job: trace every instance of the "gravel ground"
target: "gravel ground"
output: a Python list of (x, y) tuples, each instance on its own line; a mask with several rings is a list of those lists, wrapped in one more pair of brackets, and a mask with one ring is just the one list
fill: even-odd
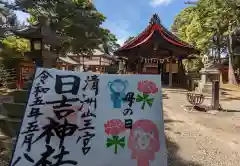
[(164, 91), (166, 92), (164, 101), (165, 131), (167, 140), (168, 156), (169, 166), (240, 166), (240, 135), (239, 128), (233, 127), (238, 123), (239, 126), (239, 119), (230, 116), (226, 117), (210, 115), (203, 113), (193, 113), (185, 112), (181, 105), (186, 103), (184, 95), (179, 93), (173, 93)]
[(168, 155), (169, 166), (229, 166), (240, 166), (240, 148), (233, 148), (225, 141), (219, 139), (215, 137), (213, 133), (209, 133), (209, 130), (204, 131), (204, 129), (200, 128), (196, 125), (187, 123), (183, 118), (176, 117), (176, 114), (171, 114), (168, 109), (165, 113), (165, 129), (167, 137)]
[(0, 149), (0, 166), (9, 166), (10, 156), (11, 156), (11, 152), (3, 149)]

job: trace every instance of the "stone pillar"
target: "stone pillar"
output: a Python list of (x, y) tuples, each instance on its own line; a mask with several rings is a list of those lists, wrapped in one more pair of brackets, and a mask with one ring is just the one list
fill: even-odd
[(172, 87), (172, 58), (170, 58), (169, 63), (169, 87)]
[(219, 79), (220, 85), (223, 84), (223, 79), (222, 70), (220, 73)]
[(53, 68), (54, 64), (55, 65), (57, 58), (58, 57), (56, 53), (44, 50), (43, 52), (42, 50), (42, 56), (43, 66), (41, 67), (46, 68)]
[(220, 73), (218, 69), (213, 67), (209, 67), (211, 68), (204, 68), (200, 71), (201, 75), (201, 81), (200, 86), (201, 92), (210, 94), (212, 93), (212, 89), (213, 81), (217, 80), (218, 81), (219, 81)]
[(212, 109), (214, 110), (218, 110), (219, 108), (220, 93), (220, 85), (218, 79), (217, 81), (213, 81), (212, 88)]

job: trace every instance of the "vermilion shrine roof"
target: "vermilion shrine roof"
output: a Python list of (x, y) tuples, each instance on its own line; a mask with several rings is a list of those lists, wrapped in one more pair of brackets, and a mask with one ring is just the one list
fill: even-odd
[(166, 42), (171, 44), (171, 45), (179, 47), (183, 49), (186, 49), (193, 54), (198, 52), (193, 46), (181, 40), (173, 34), (166, 29), (160, 22), (159, 16), (156, 14), (155, 13), (151, 19), (150, 23), (144, 31), (143, 31), (134, 38), (126, 43), (120, 48), (115, 52), (119, 52), (132, 49), (145, 43), (151, 39), (154, 34), (154, 32), (158, 32), (160, 35)]

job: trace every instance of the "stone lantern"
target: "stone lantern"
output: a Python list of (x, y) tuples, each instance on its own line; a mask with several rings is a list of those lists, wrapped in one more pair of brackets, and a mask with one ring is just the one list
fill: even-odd
[(200, 87), (199, 87), (201, 92), (206, 93), (212, 94), (212, 83), (215, 81), (220, 81), (220, 72), (217, 66), (213, 61), (209, 59), (208, 55), (204, 55), (202, 59), (203, 65), (204, 63), (204, 68), (202, 68), (200, 72), (201, 76), (201, 78)]
[(31, 51), (24, 54), (33, 61), (34, 61), (37, 67), (52, 68), (56, 63), (58, 56), (58, 52), (57, 54), (56, 50), (60, 45), (60, 37), (50, 28), (49, 23), (50, 23), (47, 17), (41, 16), (38, 19), (38, 23), (36, 24), (20, 30), (12, 30), (13, 33), (18, 36), (26, 39), (30, 40), (31, 44)]

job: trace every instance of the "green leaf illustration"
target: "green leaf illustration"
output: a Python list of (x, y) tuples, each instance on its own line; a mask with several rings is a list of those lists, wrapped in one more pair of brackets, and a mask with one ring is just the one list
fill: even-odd
[(154, 99), (155, 98), (150, 98), (146, 100), (147, 104), (151, 107), (153, 103)]
[(136, 102), (142, 102), (144, 99), (139, 93), (136, 98)]
[(155, 98), (148, 98), (151, 96), (148, 94), (144, 94), (142, 95), (138, 94), (136, 98), (136, 102), (142, 102), (142, 104), (141, 109), (144, 110), (145, 108), (146, 103), (150, 108), (152, 106), (154, 99)]
[(144, 100), (148, 99), (149, 95), (150, 94), (143, 94), (143, 98)]
[(114, 146), (114, 153), (117, 154), (118, 150), (118, 146), (122, 147), (123, 149), (125, 146), (125, 137), (123, 137), (119, 139), (119, 136), (112, 136), (112, 138), (107, 138), (106, 145), (107, 148)]

